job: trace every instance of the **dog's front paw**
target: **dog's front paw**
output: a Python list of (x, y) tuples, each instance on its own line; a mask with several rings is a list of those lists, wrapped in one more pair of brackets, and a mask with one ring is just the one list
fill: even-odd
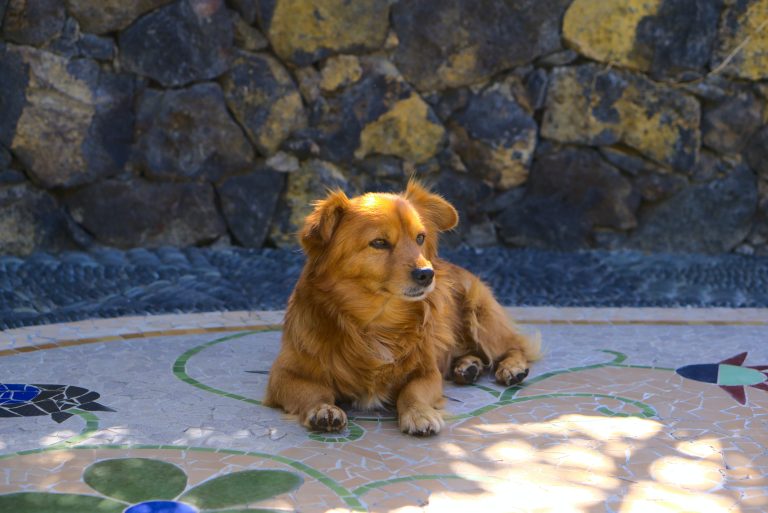
[(454, 382), (463, 385), (467, 385), (475, 383), (482, 372), (484, 367), (481, 359), (476, 356), (468, 355), (457, 360), (454, 365), (453, 374)]
[(510, 357), (501, 361), (498, 365), (495, 375), (496, 380), (500, 385), (507, 386), (515, 385), (521, 383), (529, 374), (528, 362), (522, 358), (516, 357)]
[(399, 415), (399, 425), (402, 432), (416, 436), (430, 436), (436, 434), (440, 431), (444, 424), (442, 416), (437, 410), (427, 405), (414, 405)]
[(315, 431), (334, 432), (342, 431), (347, 426), (347, 417), (345, 412), (340, 408), (334, 405), (326, 404), (322, 404), (313, 408), (308, 413), (304, 425), (310, 429)]

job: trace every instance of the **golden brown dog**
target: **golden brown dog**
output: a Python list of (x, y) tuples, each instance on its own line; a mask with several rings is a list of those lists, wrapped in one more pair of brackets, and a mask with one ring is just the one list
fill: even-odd
[(415, 435), (435, 434), (442, 428), (442, 380), (445, 375), (464, 385), (474, 382), (487, 364), (494, 367), (496, 380), (506, 386), (517, 383), (527, 376), (530, 363), (539, 357), (538, 343), (519, 333), (487, 286), (471, 273), (437, 257), (438, 233), (452, 228), (459, 222), (456, 210), (446, 201), (412, 180), (403, 194), (370, 193), (350, 199), (339, 190), (315, 204), (315, 211), (308, 216), (299, 238), (308, 259), (288, 304), (281, 349), (270, 373), (265, 404), (299, 415), (300, 423), (313, 430), (340, 431), (347, 425), (346, 413), (335, 403), (350, 401), (363, 408), (396, 405), (401, 431)]

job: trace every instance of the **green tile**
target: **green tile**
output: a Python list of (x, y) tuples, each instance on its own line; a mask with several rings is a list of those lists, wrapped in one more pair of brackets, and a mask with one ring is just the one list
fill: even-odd
[(212, 479), (192, 489), (183, 495), (180, 500), (203, 509), (218, 509), (251, 503), (295, 490), (303, 483), (301, 477), (291, 472), (276, 470), (251, 470), (237, 472)]
[(153, 500), (173, 500), (186, 488), (187, 478), (184, 472), (178, 467), (169, 463), (152, 459), (142, 458), (122, 458), (102, 461), (90, 465), (83, 474), (84, 481), (93, 489), (108, 497), (131, 503)]
[(0, 495), (0, 511), (10, 513), (121, 513), (127, 505), (111, 500), (93, 496), (70, 494), (58, 494), (29, 492)]

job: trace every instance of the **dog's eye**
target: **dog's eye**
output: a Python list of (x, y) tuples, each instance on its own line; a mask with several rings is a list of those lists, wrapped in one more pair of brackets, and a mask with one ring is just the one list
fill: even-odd
[(387, 240), (383, 239), (375, 239), (369, 243), (370, 246), (376, 249), (389, 249), (391, 246), (389, 242)]
[(416, 241), (418, 245), (422, 245), (424, 243), (425, 239), (425, 234), (421, 233), (422, 234), (418, 234), (416, 238)]

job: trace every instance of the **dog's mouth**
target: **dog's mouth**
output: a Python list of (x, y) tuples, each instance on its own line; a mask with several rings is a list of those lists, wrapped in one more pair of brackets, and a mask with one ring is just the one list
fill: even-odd
[(405, 300), (410, 301), (419, 301), (425, 299), (428, 294), (434, 290), (434, 282), (427, 287), (409, 287), (402, 291), (402, 296)]

